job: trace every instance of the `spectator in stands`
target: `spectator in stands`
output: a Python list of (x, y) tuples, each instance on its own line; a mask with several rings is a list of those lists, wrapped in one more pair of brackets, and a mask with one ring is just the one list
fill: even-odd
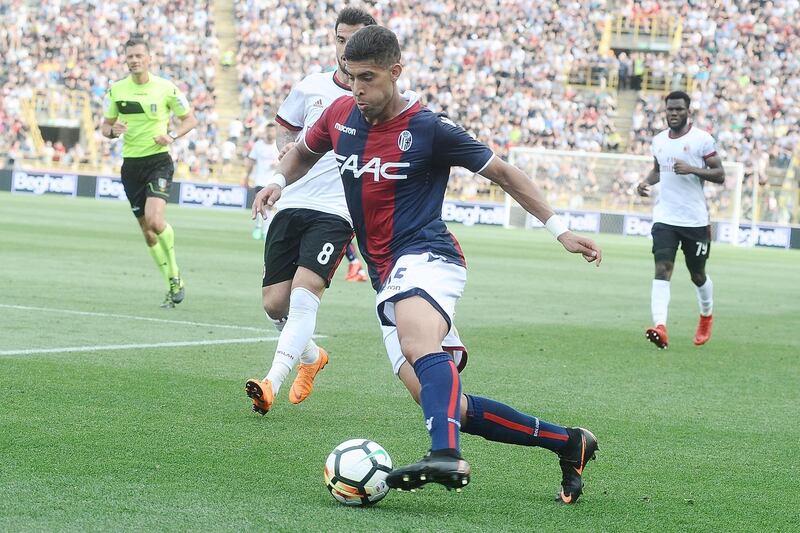
[[(454, 0), (391, 2), (380, 0), (372, 4), (373, 15), (399, 35), (404, 52), (403, 60), (415, 76), (404, 79), (402, 89), (424, 87), (421, 97), (431, 109), (447, 113), (503, 156), (512, 146), (534, 146), (553, 149), (611, 150), (624, 144), (628, 153), (647, 154), (653, 133), (663, 129), (661, 95), (641, 92), (627, 143), (619, 143), (611, 126), (617, 102), (613, 91), (567, 87), (564, 69), (580, 70), (586, 82), (616, 67), (620, 88), (641, 89), (645, 73), (675, 89), (690, 85), (696, 124), (716, 135), (722, 159), (742, 161), (764, 180), (772, 167), (786, 168), (800, 139), (800, 20), (797, 0), (777, 0), (761, 3), (717, 2), (700, 9), (697, 4), (677, 0), (609, 2), (550, 2)], [(91, 96), (93, 112), (99, 112), (107, 80), (123, 76), (120, 36), (142, 25), (157, 44), (153, 58), (164, 76), (182, 80), (200, 124), (195, 135), (172, 146), (179, 167), (191, 167), (195, 177), (209, 176), (225, 140), (232, 135), (239, 149), (253, 142), (253, 132), (273, 116), (282, 97), (307, 73), (329, 70), (332, 49), (322, 28), (343, 2), (328, 2), (315, 9), (287, 0), (235, 0), (238, 50), (222, 54), (221, 63), (237, 70), (242, 128), (238, 137), (225, 130), (219, 135), (214, 101), (215, 67), (220, 52), (207, 3), (186, 0), (120, 1), (111, 4), (90, 0), (31, 4), (18, 0), (4, 0), (15, 7), (0, 13), (0, 44), (7, 67), (0, 77), (0, 149), (28, 159), (37, 156), (28, 123), (22, 119), (22, 106), (34, 91), (52, 87), (82, 90)], [(676, 53), (621, 53), (613, 60), (597, 53), (601, 27), (612, 4), (641, 22), (653, 15), (682, 17), (683, 44)], [(102, 144), (92, 164), (112, 171), (113, 148)], [(169, 28), (156, 23), (164, 13), (172, 18)], [(80, 160), (67, 152), (61, 162)]]
[[(564, 64), (597, 56), (596, 27), (602, 22), (602, 12), (590, 3), (564, 6), (517, 2), (498, 5), (472, 0), (456, 1), (440, 2), (378, 3), (375, 14), (400, 37), (404, 51), (404, 61), (416, 75), (404, 88), (427, 87), (423, 97), (430, 108), (447, 113), (477, 135), (490, 140), (494, 150), (504, 154), (512, 145), (539, 144), (554, 148), (575, 148), (600, 149), (604, 143), (604, 134), (613, 106), (613, 98), (567, 89), (559, 79)], [(242, 92), (240, 98), (245, 116), (268, 116), (275, 112), (275, 95), (285, 94), (304, 72), (320, 71), (330, 67), (326, 59), (331, 50), (324, 34), (316, 30), (331, 13), (323, 10), (304, 10), (300, 5), (281, 1), (276, 6), (255, 0), (240, 0), (235, 4), (241, 42), (237, 58)], [(442, 28), (447, 28), (448, 42), (442, 43)], [(570, 43), (557, 37), (568, 33), (571, 37)], [(592, 116), (584, 116), (588, 106), (593, 106)], [(262, 39), (265, 34), (275, 35), (274, 39)], [(546, 62), (540, 61), (541, 56), (551, 58)], [(505, 31), (509, 27), (520, 31)]]
[(629, 88), (629, 79), (631, 76), (633, 68), (633, 64), (629, 55), (622, 51), (617, 58), (618, 60), (618, 87), (621, 91)]
[[(124, 63), (124, 38), (134, 32), (147, 34), (153, 44), (153, 62), (159, 74), (173, 80), (183, 80), (179, 88), (186, 92), (203, 131), (213, 122), (214, 60), (218, 55), (208, 1), (172, 0), (153, 0), (143, 3), (136, 0), (118, 0), (112, 3), (94, 0), (31, 3), (12, 0), (13, 9), (0, 11), (0, 48), (3, 52), (5, 69), (0, 74), (0, 106), (13, 124), (21, 123), (24, 138), (16, 141), (11, 130), (0, 132), (0, 148), (14, 151), (16, 156), (29, 159), (36, 156), (37, 151), (29, 134), (27, 119), (22, 120), (22, 102), (41, 90), (43, 99), (51, 99), (53, 94), (66, 95), (65, 89), (82, 91), (90, 96), (92, 117), (100, 114), (105, 92), (110, 80), (120, 79), (128, 73)], [(102, 142), (102, 137), (98, 131), (92, 133), (99, 152), (89, 163), (99, 170), (111, 173), (119, 162), (119, 155)], [(190, 139), (182, 139), (172, 147), (178, 164), (188, 157)], [(61, 163), (86, 160), (87, 154), (70, 154), (74, 147), (63, 156)], [(201, 167), (209, 165), (204, 158), (197, 158)], [(79, 110), (73, 110), (71, 118), (81, 117)], [(170, 25), (161, 24), (165, 17), (169, 18)], [(216, 145), (216, 137), (209, 140)]]
[[(719, 137), (719, 149), (723, 159), (740, 160), (749, 165), (749, 171), (762, 172), (762, 154), (769, 158), (769, 165), (780, 166), (800, 139), (797, 134), (800, 117), (800, 65), (790, 59), (800, 55), (800, 11), (795, 0), (779, 0), (741, 11), (734, 3), (715, 3), (707, 9), (685, 9), (685, 2), (661, 2), (663, 12), (684, 14), (684, 44), (676, 56), (654, 55), (648, 58), (647, 69), (672, 73), (673, 79), (688, 80), (696, 106), (695, 124)], [(643, 95), (641, 100), (645, 123), (631, 133), (642, 138), (643, 143), (635, 142), (632, 146), (633, 153), (647, 153), (645, 144), (654, 133), (663, 128), (660, 96)]]
[(238, 144), (244, 130), (244, 126), (242, 122), (239, 118), (235, 118), (229, 123), (228, 130), (228, 139), (234, 143), (234, 144)]

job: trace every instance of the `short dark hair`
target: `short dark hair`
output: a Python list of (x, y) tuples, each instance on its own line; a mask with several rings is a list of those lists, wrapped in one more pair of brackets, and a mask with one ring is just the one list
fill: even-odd
[(352, 26), (359, 26), (357, 25), (369, 26), (377, 24), (376, 20), (367, 12), (361, 8), (353, 7), (346, 7), (339, 12), (335, 25), (335, 32), (340, 24), (344, 24)]
[(125, 49), (136, 46), (142, 45), (149, 51), (149, 46), (146, 40), (141, 36), (131, 36), (125, 44)]
[(362, 61), (371, 60), (382, 67), (387, 67), (400, 61), (401, 54), (398, 39), (392, 31), (382, 26), (375, 25), (361, 28), (352, 35), (346, 46), (344, 56), (347, 61)]
[(686, 92), (682, 91), (674, 91), (670, 93), (665, 97), (665, 104), (669, 100), (676, 100), (680, 99), (685, 101), (687, 109), (689, 108), (691, 103), (691, 98)]

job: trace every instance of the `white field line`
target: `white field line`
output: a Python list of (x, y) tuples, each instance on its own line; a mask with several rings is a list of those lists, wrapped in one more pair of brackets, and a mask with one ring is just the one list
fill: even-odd
[(258, 337), (254, 338), (225, 339), (200, 341), (168, 342), (141, 344), (101, 345), (40, 349), (12, 350), (0, 351), (0, 356), (28, 355), (41, 354), (104, 351), (133, 349), (154, 348), (163, 348), (213, 345), (254, 343), (266, 341), (275, 341), (278, 337)]
[(0, 308), (50, 312), (87, 316), (91, 316), (111, 318), (117, 318), (164, 323), (187, 325), (191, 326), (221, 328), (251, 331), (263, 333), (267, 327), (262, 328), (222, 324), (218, 324), (156, 318), (110, 313), (89, 312), (54, 308), (0, 304)]

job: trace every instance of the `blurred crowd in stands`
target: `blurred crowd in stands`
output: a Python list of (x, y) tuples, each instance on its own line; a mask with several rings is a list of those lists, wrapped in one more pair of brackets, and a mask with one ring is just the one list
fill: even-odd
[[(640, 86), (642, 72), (664, 80), (668, 89), (690, 83), (694, 123), (716, 136), (723, 159), (742, 161), (754, 179), (766, 180), (767, 167), (786, 168), (800, 139), (800, 11), (798, 0), (750, 1), (636, 1), (532, 2), (517, 0), (376, 0), (366, 4), (371, 13), (400, 37), (405, 69), (400, 88), (416, 90), (431, 109), (444, 112), (504, 156), (512, 146), (648, 154), (651, 136), (664, 127), (662, 93), (638, 92), (629, 132), (616, 130), (617, 89), (583, 88), (566, 84), (568, 68), (589, 65), (618, 74), (620, 91), (634, 91)], [(27, 123), (23, 118), (19, 101), (35, 90), (51, 87), (79, 88), (91, 94), (93, 115), (100, 117), (103, 96), (110, 82), (126, 76), (122, 44), (132, 32), (149, 35), (155, 71), (181, 84), (201, 120), (197, 132), (178, 142), (172, 154), (190, 168), (193, 179), (211, 179), (216, 163), (232, 164), (244, 157), (262, 126), (272, 118), (291, 87), (307, 74), (334, 68), (333, 21), (345, 2), (301, 0), (234, 0), (238, 50), (219, 50), (209, 0), (81, 1), (52, 0), (35, 5), (23, 0), (0, 0), (0, 46), (6, 62), (0, 75), (0, 151), (34, 156)], [(679, 16), (682, 21), (682, 45), (675, 54), (655, 52), (598, 52), (606, 15), (620, 12), (628, 17)], [(241, 115), (218, 133), (214, 88), (218, 63), (237, 72), (238, 97)], [(454, 171), (451, 193), (465, 198), (477, 196), (489, 189), (484, 180)], [(85, 159), (86, 153), (50, 146), (44, 156), (67, 161)], [(101, 140), (101, 163), (110, 167), (119, 156), (119, 144)], [(600, 188), (626, 190), (634, 180), (617, 177)], [(581, 187), (594, 187), (587, 175)]]
[[(173, 148), (173, 154), (200, 176), (208, 166), (208, 160), (220, 159), (216, 123), (214, 85), (218, 52), (209, 0), (153, 0), (75, 1), (57, 0), (35, 3), (24, 0), (0, 0), (0, 50), (3, 56), (3, 65), (0, 72), (0, 150), (13, 159), (40, 157), (45, 164), (53, 161), (85, 163), (107, 171), (119, 165), (120, 143), (103, 140), (98, 130), (87, 134), (95, 135), (99, 152), (99, 161), (90, 161), (83, 142), (66, 151), (61, 142), (46, 142), (42, 155), (36, 154), (22, 102), (41, 90), (43, 104), (67, 90), (79, 90), (89, 95), (92, 117), (98, 125), (102, 119), (103, 100), (110, 84), (129, 75), (124, 60), (124, 44), (133, 33), (148, 37), (155, 73), (175, 81), (190, 101), (200, 122), (197, 133), (193, 138), (180, 140)], [(67, 117), (51, 117), (57, 121)]]
[[(647, 54), (643, 57), (645, 68), (676, 80), (685, 77), (693, 81), (692, 93), (693, 123), (713, 134), (717, 140), (718, 151), (724, 160), (743, 162), (745, 169), (745, 190), (751, 190), (754, 179), (762, 185), (781, 185), (769, 176), (784, 176), (800, 143), (800, 2), (796, 0), (777, 0), (767, 2), (745, 1), (705, 2), (660, 2), (661, 9), (680, 16), (683, 22), (683, 44), (674, 56)], [(634, 112), (629, 153), (648, 153), (650, 137), (663, 126), (663, 101), (658, 94), (641, 95)], [(796, 209), (797, 194), (785, 194), (766, 188), (761, 191), (760, 219), (786, 223)], [(744, 195), (744, 214), (753, 209), (750, 195)]]
[[(650, 53), (644, 56), (644, 66), (651, 71), (675, 78), (686, 77), (693, 80), (692, 98), (694, 123), (715, 135), (724, 159), (752, 162), (753, 166), (763, 168), (767, 163), (784, 168), (789, 164), (792, 151), (800, 139), (800, 2), (794, 0), (771, 2), (702, 2), (706, 9), (697, 9), (692, 6), (701, 2), (669, 2), (666, 8), (681, 16), (683, 23), (684, 44), (673, 57)], [(634, 114), (631, 151), (635, 153), (647, 153), (651, 134), (663, 126), (662, 102), (659, 95), (648, 95), (641, 98)]]
[[(401, 88), (415, 90), (432, 110), (445, 112), (503, 155), (511, 145), (525, 145), (596, 151), (604, 149), (614, 110), (614, 96), (604, 92), (581, 92), (563, 84), (564, 63), (597, 56), (597, 37), (604, 17), (603, 2), (546, 3), (513, 1), (486, 2), (482, 0), (413, 1), (405, 2), (379, 1), (370, 9), (378, 21), (393, 30), (401, 41), (405, 68)], [(292, 86), (307, 74), (333, 68), (332, 34), (335, 11), (308, 8), (307, 3), (267, 0), (238, 0), (236, 6), (241, 45), (237, 58), (241, 88), (240, 99), (247, 122), (258, 123), (275, 114), (276, 107)]]

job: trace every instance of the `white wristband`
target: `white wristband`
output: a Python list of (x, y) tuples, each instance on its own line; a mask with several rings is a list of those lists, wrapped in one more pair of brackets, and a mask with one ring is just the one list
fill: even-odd
[(286, 187), (286, 179), (284, 175), (280, 173), (275, 173), (269, 180), (268, 178), (266, 185), (276, 184), (282, 189)]
[(568, 226), (564, 222), (556, 213), (546, 221), (545, 226), (556, 239), (561, 235), (569, 230)]

